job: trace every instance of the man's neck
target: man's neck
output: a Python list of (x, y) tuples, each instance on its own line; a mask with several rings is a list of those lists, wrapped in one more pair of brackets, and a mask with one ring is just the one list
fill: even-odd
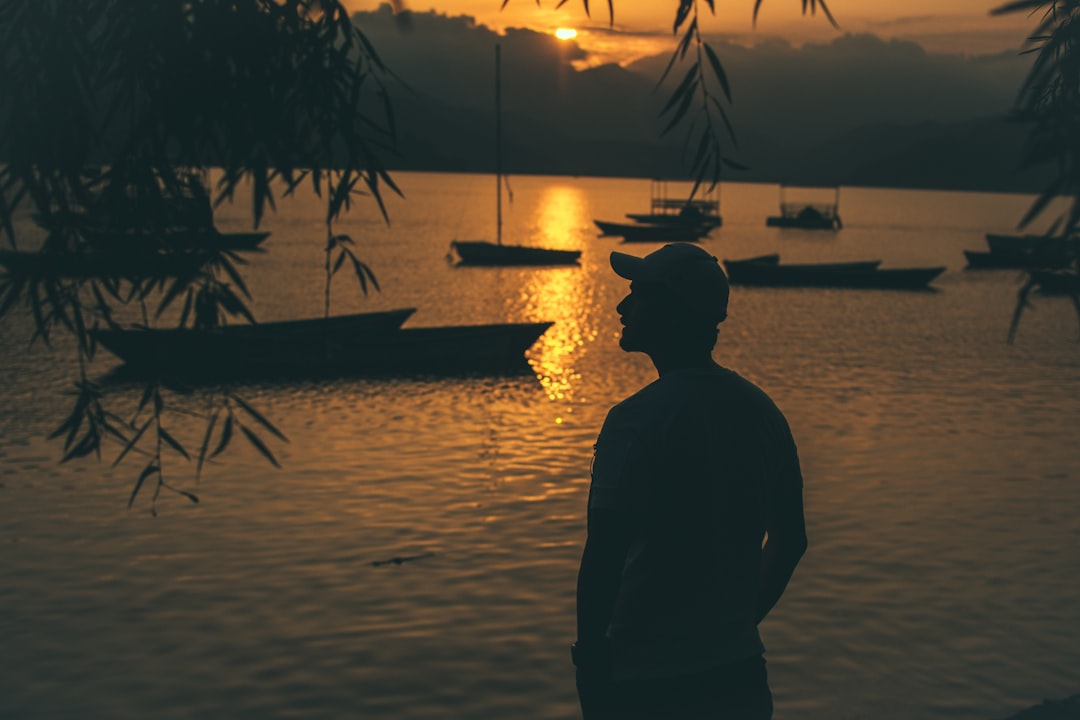
[(650, 353), (649, 356), (660, 377), (673, 372), (685, 370), (700, 370), (718, 367), (713, 359), (711, 352), (698, 351)]

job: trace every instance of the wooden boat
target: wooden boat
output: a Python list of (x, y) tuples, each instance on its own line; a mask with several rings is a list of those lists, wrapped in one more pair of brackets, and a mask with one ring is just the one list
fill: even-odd
[(463, 241), (455, 240), (451, 242), (451, 251), (459, 257), (459, 264), (484, 266), (551, 265), (577, 264), (581, 251), (502, 244), (502, 214), (501, 199), (503, 190), (501, 112), (501, 55), (500, 44), (495, 45), (495, 105), (496, 127), (495, 135), (496, 157), (496, 243), (478, 240)]
[(618, 223), (605, 221), (593, 220), (603, 236), (620, 236), (627, 242), (697, 242), (709, 233), (711, 228), (702, 225), (686, 226), (675, 224)]
[(301, 378), (370, 375), (442, 375), (515, 372), (529, 368), (523, 353), (554, 323), (548, 322), (461, 326), (398, 328), (402, 318), (413, 312), (411, 308), (387, 314), (358, 331), (350, 328), (350, 318), (362, 324), (372, 315), (296, 321), (290, 323), (269, 323), (272, 333), (263, 332), (261, 325), (243, 326), (240, 332), (200, 332), (174, 329), (162, 330), (139, 328), (91, 331), (94, 339), (123, 361), (128, 372), (137, 375), (151, 370), (186, 380), (243, 380), (282, 377)]
[(183, 328), (151, 329), (139, 326), (123, 329), (95, 330), (94, 337), (104, 346), (120, 358), (133, 365), (161, 367), (171, 371), (186, 368), (260, 368), (267, 365), (297, 365), (328, 354), (334, 347), (362, 342), (395, 332), (415, 311), (414, 307), (394, 310), (323, 318), (227, 326), (204, 331)]
[(563, 250), (533, 247), (504, 245), (482, 241), (452, 241), (451, 245), (463, 265), (492, 266), (531, 265), (539, 266), (548, 265), (564, 265), (577, 263), (582, 252), (575, 250)]
[(993, 233), (986, 233), (985, 238), (990, 252), (1044, 252), (1054, 254), (1064, 254), (1068, 251), (1080, 250), (1080, 239), (1075, 237), (1065, 238), (1032, 234), (1016, 235)]
[(223, 233), (212, 228), (204, 230), (186, 230), (170, 231), (156, 237), (145, 233), (124, 232), (84, 229), (82, 232), (95, 247), (122, 248), (161, 248), (183, 250), (206, 250), (251, 251), (258, 250), (261, 243), (270, 236), (270, 232), (235, 232)]
[(182, 277), (194, 275), (204, 265), (213, 258), (213, 253), (204, 251), (163, 253), (153, 252), (140, 253), (124, 252), (56, 253), (0, 250), (0, 266), (17, 275), (33, 278), (66, 279), (126, 279), (131, 280)]
[(787, 194), (792, 189), (781, 184), (780, 191), (780, 214), (776, 216), (771, 216), (766, 219), (766, 225), (772, 227), (808, 229), (837, 230), (842, 228), (842, 222), (839, 213), (839, 187), (835, 187), (835, 195), (832, 203), (793, 201), (789, 200)]
[(666, 183), (655, 179), (651, 184), (650, 212), (646, 213), (626, 213), (627, 218), (639, 223), (665, 225), (718, 227), (723, 224), (719, 209), (719, 202), (715, 192), (706, 193), (704, 197), (696, 198), (672, 198), (667, 196)]
[[(789, 270), (793, 269), (831, 270), (838, 271), (868, 271), (876, 269), (880, 264), (881, 260), (872, 260), (868, 261), (851, 261), (832, 263), (792, 264), (786, 264), (782, 267)], [(731, 260), (724, 260), (725, 266), (730, 264), (739, 265), (750, 263), (763, 264), (774, 266), (778, 266), (780, 261), (780, 254), (769, 254), (735, 261)]]
[(864, 262), (785, 265), (778, 262), (757, 262), (751, 261), (723, 261), (731, 284), (777, 287), (820, 287), (874, 289), (925, 289), (929, 282), (945, 271), (945, 267), (879, 269), (877, 260)]
[(1064, 268), (1071, 263), (1072, 258), (1068, 253), (1040, 252), (1021, 250), (976, 251), (964, 250), (964, 254), (967, 260), (967, 267), (979, 269), (990, 268), (1019, 269), (1037, 268), (1052, 269)]
[(1031, 279), (1040, 293), (1047, 295), (1069, 295), (1075, 298), (1080, 298), (1080, 276), (1075, 272), (1068, 272), (1041, 270), (1031, 271)]

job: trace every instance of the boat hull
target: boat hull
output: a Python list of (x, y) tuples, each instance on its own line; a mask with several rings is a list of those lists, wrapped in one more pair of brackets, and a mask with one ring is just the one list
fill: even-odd
[(1080, 250), (1080, 241), (1074, 237), (1067, 240), (1059, 237), (1048, 237), (1040, 235), (1014, 235), (991, 233), (985, 233), (986, 241), (990, 252), (1043, 252), (1051, 254), (1065, 254), (1069, 251)]
[(1031, 278), (1040, 293), (1048, 295), (1069, 295), (1075, 297), (1080, 297), (1080, 276), (1073, 272), (1060, 272), (1041, 270), (1036, 270), (1031, 273)]
[(696, 227), (700, 226), (714, 228), (722, 226), (722, 218), (718, 216), (702, 215), (696, 215), (690, 218), (675, 214), (651, 213), (627, 213), (626, 217), (637, 223), (653, 225), (663, 225)]
[(711, 228), (699, 225), (689, 226), (670, 224), (653, 225), (621, 223), (593, 220), (604, 236), (620, 236), (627, 242), (695, 242), (699, 241), (708, 234)]
[[(831, 263), (793, 264), (786, 264), (782, 266), (786, 272), (790, 272), (803, 270), (810, 271), (874, 271), (880, 264), (881, 260), (871, 260), (869, 261), (854, 261)], [(732, 265), (741, 266), (749, 264), (765, 265), (771, 267), (779, 267), (780, 254), (770, 254), (736, 261), (724, 260), (725, 267)]]
[(254, 251), (270, 236), (270, 232), (231, 232), (223, 233), (211, 228), (206, 230), (192, 230), (170, 231), (157, 235), (142, 233), (84, 229), (81, 231), (91, 243), (98, 247), (117, 248), (166, 248), (180, 250), (211, 251)]
[(370, 333), (325, 333), (323, 337), (292, 338), (254, 334), (222, 340), (218, 333), (197, 333), (193, 331), (132, 329), (94, 331), (95, 340), (123, 360), (130, 374), (138, 375), (153, 371), (186, 380), (240, 381), (273, 378), (313, 378), (372, 375), (446, 375), (508, 373), (529, 370), (524, 353), (553, 323), (552, 322), (392, 329)]
[(766, 226), (784, 228), (790, 228), (814, 230), (838, 230), (840, 227), (839, 218), (809, 218), (778, 216), (769, 216), (766, 220)]
[(978, 251), (964, 250), (968, 268), (1029, 269), (1027, 268), (1059, 269), (1068, 266), (1073, 259), (1067, 253), (1050, 253), (1019, 250)]
[(127, 252), (53, 253), (18, 251), (0, 251), (0, 267), (20, 276), (45, 279), (119, 279), (136, 280), (191, 277), (215, 257), (212, 253), (205, 251), (191, 251), (167, 253), (150, 252), (140, 253)]
[(772, 263), (737, 261), (724, 261), (731, 284), (771, 287), (807, 287), (873, 289), (925, 289), (931, 281), (944, 271), (945, 267), (921, 268), (895, 268), (881, 269), (876, 267), (876, 261), (787, 266)]
[(458, 256), (461, 265), (506, 266), (523, 265), (532, 266), (576, 264), (582, 252), (575, 250), (565, 250), (509, 245), (503, 245), (482, 241), (452, 241), (451, 246)]

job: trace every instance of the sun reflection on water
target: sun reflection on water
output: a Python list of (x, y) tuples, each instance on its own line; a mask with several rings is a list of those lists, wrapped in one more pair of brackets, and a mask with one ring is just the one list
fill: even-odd
[[(553, 401), (566, 401), (565, 412), (573, 411), (568, 405), (574, 401), (574, 390), (581, 377), (578, 367), (582, 348), (597, 338), (597, 329), (590, 319), (589, 309), (594, 301), (594, 292), (585, 267), (552, 268), (530, 273), (516, 301), (523, 304), (528, 317), (555, 320), (555, 325), (545, 333), (534, 347), (530, 360), (549, 399)], [(585, 239), (582, 228), (589, 226), (588, 205), (583, 190), (569, 185), (558, 185), (547, 188), (538, 205), (533, 225), (538, 229), (538, 244), (554, 248), (579, 248)], [(564, 419), (560, 414), (554, 421), (561, 424)]]
[(584, 189), (570, 185), (554, 185), (545, 188), (537, 206), (536, 212), (532, 223), (539, 245), (557, 249), (579, 249), (583, 241), (582, 228), (592, 228), (592, 223), (588, 213), (588, 199)]

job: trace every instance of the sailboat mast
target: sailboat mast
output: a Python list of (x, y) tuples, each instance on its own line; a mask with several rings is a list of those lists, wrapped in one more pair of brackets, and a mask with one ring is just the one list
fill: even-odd
[(501, 200), (502, 190), (502, 138), (501, 115), (501, 75), (500, 44), (496, 43), (495, 48), (495, 116), (496, 161), (497, 207), (497, 243), (501, 246), (502, 216)]

